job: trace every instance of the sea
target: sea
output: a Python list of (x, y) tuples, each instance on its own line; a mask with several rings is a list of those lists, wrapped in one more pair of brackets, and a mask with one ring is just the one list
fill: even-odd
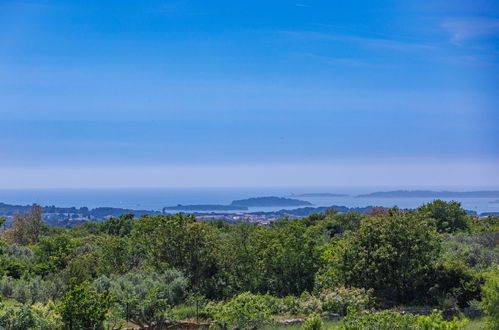
[[(152, 188), (62, 189), (0, 189), (0, 202), (17, 205), (28, 205), (36, 203), (44, 206), (73, 207), (111, 207), (141, 210), (160, 210), (166, 206), (201, 204), (229, 204), (234, 200), (254, 197), (275, 196), (301, 199), (312, 203), (315, 207), (322, 206), (328, 207), (333, 205), (351, 207), (380, 206), (384, 207), (415, 208), (425, 203), (431, 202), (434, 198), (387, 198), (355, 197), (358, 195), (378, 191), (386, 191), (402, 189), (407, 190), (441, 190), (462, 191), (485, 190), (499, 190), (499, 187), (467, 187), (467, 189), (460, 189), (445, 187), (438, 189), (432, 188), (368, 187), (298, 187), (256, 188)], [(486, 212), (499, 212), (498, 198), (440, 198), (448, 201), (455, 200), (461, 203), (463, 208), (481, 213)], [(266, 211), (275, 211), (283, 209), (295, 209), (296, 207), (250, 207), (247, 212)], [(305, 193), (321, 193), (344, 194), (347, 196), (324, 196), (304, 197), (298, 196)]]

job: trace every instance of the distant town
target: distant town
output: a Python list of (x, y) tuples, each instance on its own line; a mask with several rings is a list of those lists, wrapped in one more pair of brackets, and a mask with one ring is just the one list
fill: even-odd
[[(245, 221), (264, 225), (281, 218), (286, 217), (299, 219), (317, 213), (332, 211), (340, 213), (352, 212), (367, 213), (375, 208), (382, 209), (383, 207), (373, 205), (362, 207), (350, 207), (335, 205), (327, 206), (313, 206), (310, 202), (298, 199), (270, 196), (265, 197), (256, 197), (239, 200), (235, 200), (228, 205), (210, 204), (200, 204), (168, 206), (164, 207), (160, 210), (140, 210), (124, 208), (106, 207), (99, 207), (91, 209), (87, 207), (69, 207), (43, 206), (43, 219), (49, 226), (71, 227), (86, 222), (96, 222), (105, 220), (125, 214), (133, 214), (137, 218), (146, 215), (152, 216), (161, 214), (182, 213), (194, 214), (197, 218), (207, 220), (221, 220), (232, 223), (240, 221)], [(499, 196), (499, 191), (452, 192), (445, 191), (393, 191), (389, 192), (377, 192), (357, 197), (442, 197), (446, 196), (463, 197), (474, 197), (478, 198)], [(15, 214), (27, 212), (33, 205), (13, 205), (0, 202), (0, 216), (5, 217), (7, 227), (13, 220)], [(309, 193), (298, 195), (292, 195), (292, 197), (311, 197), (342, 196), (342, 194), (322, 193)], [(248, 207), (284, 207), (277, 211), (268, 211), (250, 212)], [(485, 212), (478, 214), (474, 211), (467, 210), (468, 214), (472, 215), (485, 216), (499, 213), (499, 212)]]

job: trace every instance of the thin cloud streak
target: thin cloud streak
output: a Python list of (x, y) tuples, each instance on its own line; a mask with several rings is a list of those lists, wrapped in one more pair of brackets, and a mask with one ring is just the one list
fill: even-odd
[(483, 38), (495, 37), (499, 36), (499, 19), (469, 17), (467, 18), (455, 18), (447, 19), (442, 25), (451, 35), (450, 42), (457, 46), (463, 46), (468, 42)]
[(313, 41), (315, 40), (320, 41), (328, 41), (349, 42), (358, 44), (363, 46), (401, 51), (428, 50), (436, 49), (436, 46), (420, 43), (402, 41), (389, 39), (375, 38), (363, 37), (352, 35), (346, 35), (330, 33), (324, 33), (305, 31), (307, 32), (293, 31), (278, 31), (280, 34), (304, 40)]

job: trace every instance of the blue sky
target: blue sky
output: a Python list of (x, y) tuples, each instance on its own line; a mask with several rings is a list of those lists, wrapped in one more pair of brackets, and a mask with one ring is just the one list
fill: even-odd
[(499, 185), (499, 4), (495, 1), (476, 0), (444, 1), (173, 1), (62, 1), (0, 1), (0, 181), (4, 187), (126, 186), (155, 185), (299, 185), (372, 184)]

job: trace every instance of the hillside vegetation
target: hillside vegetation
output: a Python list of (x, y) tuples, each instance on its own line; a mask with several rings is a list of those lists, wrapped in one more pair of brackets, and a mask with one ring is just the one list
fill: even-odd
[[(101, 222), (88, 222), (70, 229), (46, 226), (42, 221), (41, 208), (36, 206), (30, 211), (16, 215), (14, 224), (1, 232), (0, 255), (0, 329), (96, 329), (130, 327), (153, 328), (174, 327), (174, 322), (187, 321), (212, 328), (228, 329), (237, 328), (275, 327), (285, 319), (300, 318), (304, 329), (323, 329), (329, 326), (345, 329), (464, 329), (468, 319), (458, 312), (484, 312), (488, 328), (499, 329), (499, 219), (496, 215), (482, 218), (467, 215), (459, 203), (436, 200), (413, 211), (394, 209), (374, 209), (370, 214), (325, 212), (298, 219), (283, 218), (264, 226), (247, 223), (228, 224), (222, 221), (201, 221), (192, 215), (178, 214), (135, 217), (129, 214)], [(448, 313), (401, 314), (397, 311), (444, 310)], [(337, 318), (338, 322), (323, 322), (324, 317)]]

